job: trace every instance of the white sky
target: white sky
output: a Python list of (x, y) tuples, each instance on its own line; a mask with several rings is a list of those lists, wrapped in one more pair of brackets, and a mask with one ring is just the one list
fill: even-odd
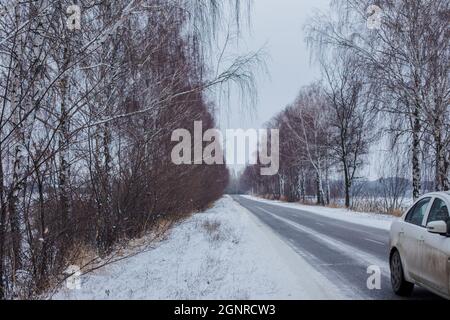
[(321, 78), (319, 68), (310, 64), (310, 55), (304, 40), (303, 26), (317, 9), (324, 10), (328, 8), (329, 0), (254, 0), (251, 15), (251, 28), (244, 26), (241, 39), (236, 47), (230, 48), (233, 54), (244, 54), (264, 47), (267, 56), (266, 60), (268, 75), (260, 73), (257, 77), (258, 102), (254, 111), (245, 113), (241, 112), (241, 104), (236, 93), (232, 91), (230, 110), (222, 108), (218, 118), (221, 129), (232, 128), (260, 128), (275, 115), (295, 99), (301, 87)]
[[(241, 55), (264, 48), (267, 55), (266, 61), (268, 74), (258, 74), (257, 79), (258, 100), (255, 110), (242, 112), (242, 104), (236, 91), (231, 90), (230, 107), (219, 106), (218, 125), (222, 130), (239, 128), (246, 129), (252, 128), (256, 129), (263, 128), (265, 123), (295, 100), (301, 87), (321, 78), (320, 70), (317, 65), (311, 64), (310, 53), (305, 42), (305, 35), (302, 28), (317, 11), (328, 11), (330, 0), (254, 0), (251, 15), (251, 27), (245, 26), (242, 31), (242, 36), (238, 44), (228, 50), (230, 55)], [(374, 154), (378, 154), (378, 160), (380, 159), (380, 146), (376, 145), (372, 149), (370, 160), (360, 174), (372, 180), (378, 178), (378, 170), (379, 162), (374, 160)], [(238, 170), (244, 166), (233, 166)]]

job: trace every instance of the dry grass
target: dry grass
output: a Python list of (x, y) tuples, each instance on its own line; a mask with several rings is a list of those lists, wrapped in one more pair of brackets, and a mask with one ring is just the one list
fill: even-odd
[(346, 207), (337, 203), (331, 203), (327, 206), (330, 208), (338, 209), (342, 209)]
[(208, 220), (203, 223), (203, 228), (208, 232), (206, 233), (210, 234), (217, 232), (220, 228), (221, 224), (219, 221), (212, 221)]
[(204, 222), (203, 222), (202, 226), (205, 231), (206, 229), (206, 232), (210, 240), (214, 242), (222, 239), (221, 227), (221, 223), (218, 221), (213, 220), (213, 221), (208, 220)]
[(157, 234), (164, 234), (168, 232), (166, 231), (169, 231), (174, 223), (175, 222), (174, 219), (168, 218), (160, 218), (156, 223), (154, 227), (152, 232), (156, 233)]
[(72, 265), (83, 266), (88, 265), (94, 260), (99, 257), (95, 249), (91, 247), (87, 247), (85, 246), (79, 245), (72, 251), (74, 255), (70, 260), (70, 264)]
[(399, 209), (395, 209), (391, 211), (390, 214), (397, 217), (401, 217), (403, 214), (403, 210)]

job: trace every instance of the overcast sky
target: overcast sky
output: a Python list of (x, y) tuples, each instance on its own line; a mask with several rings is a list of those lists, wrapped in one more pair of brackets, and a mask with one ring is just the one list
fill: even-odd
[[(305, 40), (305, 35), (302, 28), (318, 10), (327, 11), (329, 7), (329, 0), (254, 0), (251, 17), (251, 28), (245, 27), (239, 45), (230, 48), (231, 54), (242, 55), (264, 47), (267, 54), (266, 60), (268, 75), (259, 74), (257, 79), (258, 101), (255, 109), (251, 112), (243, 113), (241, 109), (241, 102), (236, 92), (232, 90), (232, 97), (229, 109), (222, 106), (218, 115), (219, 127), (223, 130), (241, 128), (245, 129), (252, 128), (259, 129), (275, 115), (294, 101), (301, 87), (307, 85), (316, 80), (320, 79), (320, 71), (317, 65), (311, 65), (309, 52)], [(377, 155), (379, 161), (381, 146), (373, 145), (370, 160), (361, 174), (372, 180), (377, 178), (378, 161), (373, 161), (373, 156)], [(243, 168), (240, 166), (235, 166), (238, 170)]]
[(304, 40), (305, 36), (302, 30), (309, 17), (317, 10), (324, 10), (328, 8), (329, 0), (255, 0), (253, 4), (251, 16), (251, 28), (244, 27), (242, 37), (238, 46), (230, 49), (233, 53), (242, 54), (264, 48), (267, 55), (266, 59), (268, 75), (259, 74), (257, 78), (258, 102), (254, 112), (243, 114), (240, 110), (240, 102), (234, 91), (230, 104), (231, 112), (220, 111), (219, 120), (221, 129), (230, 128), (260, 128), (276, 114), (295, 99), (301, 87), (310, 83), (320, 78), (320, 73), (317, 67), (310, 64), (310, 55)]

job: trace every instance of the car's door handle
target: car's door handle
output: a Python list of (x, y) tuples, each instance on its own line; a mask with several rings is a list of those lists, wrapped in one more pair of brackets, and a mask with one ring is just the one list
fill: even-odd
[(402, 230), (400, 233), (399, 231), (399, 236), (404, 236), (405, 234), (404, 230), (403, 232)]

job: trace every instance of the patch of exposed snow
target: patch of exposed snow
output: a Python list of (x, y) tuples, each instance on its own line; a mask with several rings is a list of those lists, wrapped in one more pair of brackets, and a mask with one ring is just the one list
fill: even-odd
[(203, 213), (199, 213), (173, 228), (167, 240), (163, 241), (154, 249), (115, 263), (81, 277), (81, 290), (61, 289), (52, 299), (337, 299), (342, 298), (338, 289), (331, 284), (288, 245), (245, 209), (227, 196), (217, 202), (214, 207)]
[(399, 218), (390, 215), (352, 211), (347, 209), (337, 208), (330, 208), (317, 206), (305, 205), (297, 203), (288, 203), (280, 201), (268, 200), (248, 195), (242, 196), (251, 200), (252, 200), (269, 204), (282, 206), (284, 207), (306, 211), (338, 220), (340, 220), (352, 223), (376, 228), (386, 230), (390, 230), (391, 223)]

